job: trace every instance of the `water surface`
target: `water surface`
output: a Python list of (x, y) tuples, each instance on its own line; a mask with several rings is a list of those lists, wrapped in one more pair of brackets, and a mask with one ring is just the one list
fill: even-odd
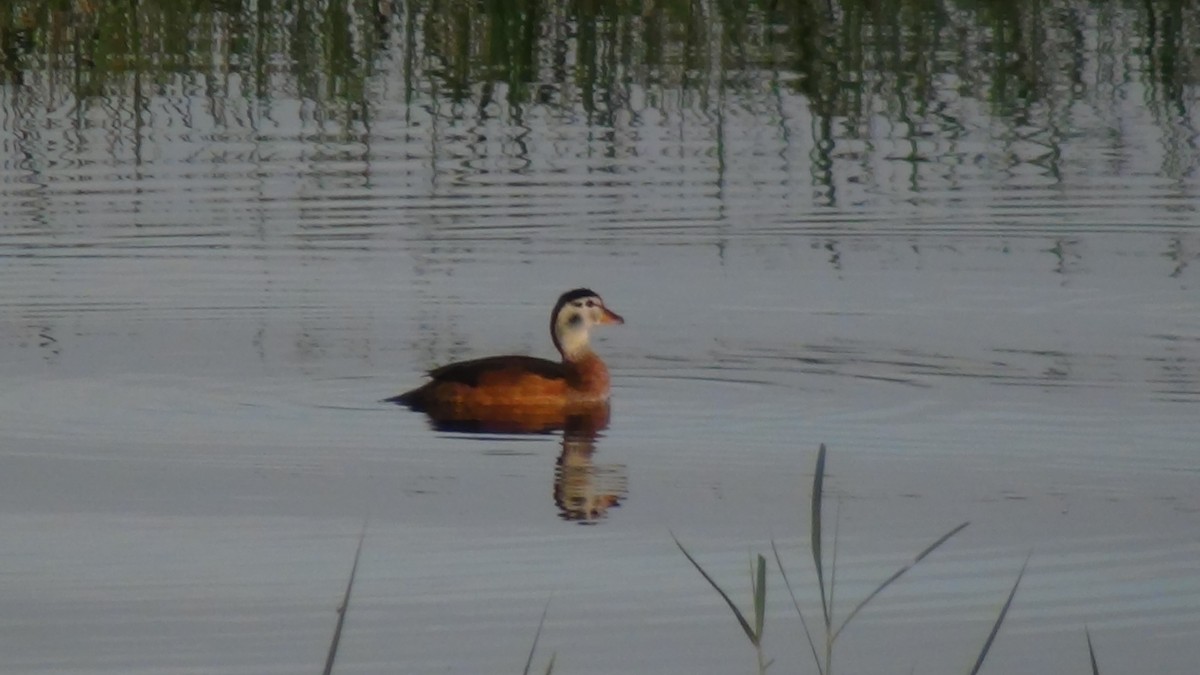
[[(187, 15), (146, 1), (131, 13), (84, 5), (62, 12), (23, 2), (5, 26), (0, 102), (0, 560), (0, 645), (11, 673), (313, 672), (322, 662), (362, 521), (368, 532), (338, 672), (477, 672), (521, 668), (545, 601), (551, 602), (538, 662), (556, 652), (561, 673), (750, 672), (754, 656), (727, 610), (673, 546), (672, 530), (748, 608), (747, 556), (776, 540), (810, 619), (819, 612), (807, 545), (808, 488), (818, 443), (830, 447), (827, 513), (838, 517), (837, 602), (843, 614), (890, 572), (960, 521), (972, 524), (865, 611), (839, 643), (838, 666), (852, 672), (967, 670), (1028, 552), (1032, 562), (987, 667), (998, 672), (1088, 672), (1083, 626), (1088, 625), (1104, 672), (1192, 673), (1200, 624), (1200, 304), (1195, 72), (1176, 55), (1194, 52), (1197, 26), (1175, 3), (1040, 5), (1011, 12), (902, 4), (899, 23), (852, 2), (810, 15), (757, 6), (744, 15), (721, 3), (593, 11), (581, 6), (510, 15), (492, 7), (441, 13), (421, 4), (207, 5)], [(595, 336), (615, 379), (610, 423), (598, 436), (439, 433), (423, 417), (382, 402), (442, 362), (503, 352), (552, 356), (546, 318), (558, 293), (589, 285), (628, 321)], [(811, 667), (778, 573), (771, 573), (767, 649), (789, 673)]]

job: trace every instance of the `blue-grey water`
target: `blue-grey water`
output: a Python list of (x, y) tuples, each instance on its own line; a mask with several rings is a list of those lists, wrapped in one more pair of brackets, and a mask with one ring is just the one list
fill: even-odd
[[(370, 57), (359, 109), (284, 68), (257, 75), (233, 68), (120, 71), (89, 89), (53, 59), (0, 81), (0, 654), (8, 673), (320, 672), (363, 521), (367, 534), (336, 673), (519, 672), (549, 600), (534, 669), (568, 673), (752, 672), (753, 652), (730, 612), (674, 546), (672, 531), (749, 612), (749, 560), (775, 540), (811, 626), (821, 613), (809, 546), (809, 492), (818, 444), (827, 444), (826, 550), (837, 535), (835, 615), (842, 617), (882, 579), (960, 521), (971, 524), (869, 605), (836, 643), (839, 672), (967, 672), (1027, 555), (1031, 561), (984, 672), (1088, 672), (1086, 625), (1104, 672), (1195, 673), (1200, 625), (1200, 161), (1195, 83), (1168, 92), (1151, 57), (1116, 58), (1109, 28), (1140, 18), (1087, 9), (1073, 79), (1048, 67), (1045, 98), (1014, 111), (978, 92), (969, 69), (930, 82), (924, 107), (898, 108), (886, 76), (865, 69), (861, 100), (836, 106), (792, 82), (802, 74), (747, 66), (672, 80), (671, 55), (657, 78), (624, 63), (619, 86), (592, 72), (561, 81), (558, 57), (534, 68), (550, 99), (498, 79), (447, 94), (448, 75), (400, 14)], [(423, 417), (380, 401), (420, 382), (425, 369), (456, 359), (502, 353), (554, 354), (545, 326), (555, 297), (576, 285), (593, 287), (628, 323), (598, 331), (595, 339), (614, 376), (611, 423), (596, 439), (435, 432)], [(765, 646), (777, 672), (816, 672), (780, 574), (771, 569)], [(620, 99), (585, 103), (602, 79)], [(555, 38), (574, 51), (586, 33)]]

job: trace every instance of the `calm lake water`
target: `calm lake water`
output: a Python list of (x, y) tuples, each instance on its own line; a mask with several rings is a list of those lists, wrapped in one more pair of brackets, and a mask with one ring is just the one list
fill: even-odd
[[(894, 570), (958, 522), (972, 523), (871, 604), (837, 642), (838, 672), (968, 672), (1027, 554), (1030, 564), (984, 672), (1088, 673), (1086, 625), (1103, 672), (1194, 673), (1200, 651), (1200, 106), (1200, 24), (1176, 3), (1038, 3), (1011, 12), (898, 2), (899, 21), (855, 2), (795, 12), (714, 2), (597, 8), (532, 2), (515, 9), (355, 2), (304, 7), (199, 2), (186, 13), (151, 2), (54, 10), (15, 1), (0, 43), (0, 647), (6, 673), (320, 672), (364, 518), (366, 538), (336, 673), (520, 672), (547, 600), (550, 604), (534, 667), (565, 673), (752, 673), (753, 651), (725, 606), (674, 546), (672, 531), (749, 611), (748, 559), (776, 542), (810, 623), (820, 614), (807, 515), (817, 445), (828, 444), (826, 548), (837, 520), (836, 607), (841, 617)], [(546, 320), (559, 292), (591, 286), (628, 322), (595, 335), (614, 378), (610, 424), (599, 436), (439, 433), (422, 416), (380, 401), (419, 383), (428, 367), (499, 352), (553, 356)], [(770, 570), (766, 646), (775, 672), (816, 672), (778, 571)]]

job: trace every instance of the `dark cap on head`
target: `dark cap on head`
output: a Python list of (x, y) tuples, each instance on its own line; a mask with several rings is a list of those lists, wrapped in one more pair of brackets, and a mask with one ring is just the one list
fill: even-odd
[(555, 329), (555, 323), (558, 316), (565, 306), (572, 301), (588, 297), (599, 297), (596, 293), (586, 288), (576, 288), (561, 295), (555, 305), (551, 313), (550, 322), (550, 330), (555, 347), (561, 352), (562, 348)]
[(561, 295), (555, 305), (551, 314), (551, 329), (552, 335), (554, 322), (560, 311), (569, 303), (575, 300), (588, 297), (599, 297), (596, 293), (586, 288), (576, 288)]
[(589, 289), (585, 288), (576, 288), (561, 295), (556, 305), (556, 309), (561, 307), (567, 303), (577, 299), (588, 297), (599, 297), (596, 293)]

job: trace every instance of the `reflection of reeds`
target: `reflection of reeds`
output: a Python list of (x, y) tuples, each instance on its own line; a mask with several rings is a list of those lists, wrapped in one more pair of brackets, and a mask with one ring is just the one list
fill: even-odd
[[(813, 481), (811, 507), (811, 549), (819, 589), (824, 629), (823, 656), (819, 651), (788, 577), (777, 547), (773, 539), (771, 544), (777, 565), (794, 607), (800, 619), (802, 628), (820, 675), (832, 675), (834, 644), (853, 618), (883, 591), (913, 567), (967, 526), (967, 522), (961, 523), (944, 534), (881, 583), (852, 609), (840, 623), (835, 622), (834, 599), (835, 595), (837, 539), (836, 534), (836, 521), (828, 580), (826, 580), (822, 534), (822, 510), (826, 449), (823, 443), (819, 449)], [(726, 602), (756, 651), (758, 672), (763, 674), (772, 663), (764, 657), (762, 643), (766, 598), (765, 558), (761, 555), (757, 556), (758, 565), (752, 572), (752, 585), (754, 593), (754, 626), (752, 627), (730, 597), (675, 537), (675, 542), (688, 560)], [(971, 671), (972, 675), (979, 671), (995, 639), (1011, 605), (1028, 563), (1027, 557), (996, 619)], [(1091, 648), (1089, 635), (1089, 653)]]
[[(1181, 181), (1200, 164), (1192, 139), (1200, 59), (1200, 13), (1183, 11), (1180, 0), (1112, 4), (1064, 0), (969, 3), (847, 0), (779, 2), (725, 0), (573, 2), (522, 0), (469, 2), (374, 0), (233, 3), (216, 0), (128, 2), (12, 0), (0, 16), (0, 84), (18, 83), (7, 109), (35, 131), (46, 111), (74, 111), (62, 122), (77, 129), (98, 123), (90, 112), (140, 143), (146, 129), (261, 131), (260, 125), (293, 128), (281, 114), (297, 114), (305, 138), (351, 142), (344, 152), (373, 154), (375, 121), (404, 119), (405, 134), (429, 135), (430, 172), (463, 159), (462, 138), (479, 138), (468, 151), (491, 154), (492, 140), (505, 144), (499, 158), (529, 167), (535, 154), (579, 147), (588, 170), (625, 171), (624, 157), (652, 157), (663, 150), (638, 128), (665, 113), (705, 127), (702, 156), (716, 155), (720, 184), (739, 144), (724, 140), (745, 113), (756, 118), (755, 126), (776, 127), (779, 157), (805, 153), (811, 180), (817, 205), (836, 205), (839, 182), (875, 174), (877, 158), (912, 176), (912, 192), (934, 182), (937, 191), (979, 180), (979, 167), (1007, 170), (1015, 163), (1027, 163), (1058, 181), (1073, 164), (1073, 138), (1089, 138), (1119, 154), (1128, 143), (1109, 133), (1136, 110), (1149, 110), (1152, 122), (1130, 119), (1130, 127), (1158, 127), (1141, 133), (1162, 136), (1163, 175)], [(533, 117), (567, 129), (586, 127), (588, 141), (538, 150), (545, 134), (534, 132)], [(191, 109), (202, 102), (212, 120), (176, 112)], [(1115, 92), (1144, 91), (1137, 107)], [(425, 124), (427, 116), (450, 124)]]
[[(1145, 71), (1149, 107), (1173, 113), (1193, 103), (1186, 94), (1200, 79), (1200, 60), (1179, 56), (1195, 53), (1200, 18), (1177, 0), (1083, 6), (1067, 1), (954, 4), (905, 1), (885, 5), (861, 0), (780, 3), (761, 0), (676, 0), (561, 3), (556, 0), (493, 0), (469, 3), (374, 0), (233, 3), (205, 0), (183, 3), (155, 0), (120, 3), (13, 0), (0, 15), (0, 72), (62, 69), (60, 84), (80, 98), (102, 93), (105, 82), (132, 71), (157, 84), (180, 72), (218, 76), (236, 71), (243, 94), (260, 98), (297, 95), (330, 114), (355, 115), (356, 106), (369, 102), (368, 78), (400, 69), (407, 91), (426, 91), (451, 103), (470, 98), (485, 107), (501, 83), (506, 104), (513, 109), (534, 103), (584, 113), (601, 124), (630, 107), (632, 89), (694, 93), (694, 105), (707, 111), (724, 105), (728, 91), (793, 90), (803, 95), (821, 121), (856, 129), (884, 110), (901, 124), (937, 119), (947, 97), (974, 97), (1005, 118), (1038, 112), (1043, 107), (1059, 110), (1089, 94), (1079, 85), (1089, 82), (1091, 64), (1114, 69), (1107, 87), (1123, 84), (1121, 65), (1105, 54), (1138, 54), (1143, 60), (1129, 67)], [(1103, 55), (1085, 36), (1098, 32), (1105, 36)]]
[(125, 3), (48, 3), (37, 0), (16, 0), (11, 11), (0, 13), (0, 82), (9, 77), (53, 82), (52, 94), (81, 100), (93, 97), (118, 100), (141, 97), (140, 90), (198, 80), (206, 93), (218, 98), (269, 99), (279, 97), (298, 97), (316, 104), (322, 118), (359, 119), (360, 105), (367, 100), (367, 80), (373, 74), (382, 40), (379, 32), (391, 20), (377, 1), (281, 3), (271, 0), (243, 4), (201, 0), (187, 3), (153, 0)]

